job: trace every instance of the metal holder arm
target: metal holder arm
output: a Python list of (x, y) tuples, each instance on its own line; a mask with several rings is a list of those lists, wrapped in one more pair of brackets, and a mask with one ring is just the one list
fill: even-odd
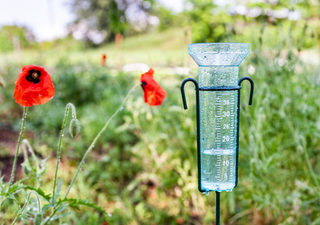
[[(253, 80), (249, 77), (245, 76), (247, 77), (242, 77), (238, 82), (238, 86), (241, 86), (241, 84), (244, 80), (248, 80), (249, 81), (251, 85), (250, 94), (249, 101), (249, 105), (252, 105), (253, 94), (254, 90), (254, 84)], [(240, 103), (240, 102), (241, 101), (237, 102)]]
[[(238, 91), (238, 101), (237, 118), (237, 140), (236, 157), (236, 173), (235, 188), (238, 184), (238, 171), (239, 153), (239, 132), (240, 114), (240, 88)], [(254, 84), (253, 80), (249, 77), (245, 76), (247, 77), (243, 77), (238, 81), (238, 85), (241, 86), (241, 84), (244, 80), (248, 80), (249, 81), (251, 85), (250, 92), (249, 101), (249, 105), (252, 105), (253, 96), (254, 88)]]
[(198, 92), (199, 89), (198, 84), (196, 80), (192, 78), (186, 78), (181, 84), (181, 88), (180, 86), (181, 90), (182, 98), (185, 111), (187, 109), (188, 109), (185, 95), (184, 88), (185, 84), (190, 81), (194, 83), (196, 92), (196, 100), (198, 104), (198, 98), (199, 100), (198, 95), (199, 95)]
[(186, 78), (181, 84), (181, 92), (184, 108), (185, 110), (188, 109), (185, 94), (184, 87), (186, 83), (190, 81), (194, 83), (196, 92), (196, 112), (197, 130), (197, 156), (198, 174), (198, 190), (203, 193), (204, 192), (206, 191), (201, 188), (201, 167), (200, 148), (200, 118), (199, 95), (199, 88), (198, 84), (196, 80), (192, 78)]

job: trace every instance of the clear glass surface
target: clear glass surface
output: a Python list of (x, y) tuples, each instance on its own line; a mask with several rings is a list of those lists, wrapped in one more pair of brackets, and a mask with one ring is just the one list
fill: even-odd
[(200, 43), (198, 44), (192, 44), (188, 45), (188, 51), (191, 57), (195, 60), (198, 65), (207, 66), (216, 66), (220, 65), (229, 66), (239, 66), (242, 61), (246, 58), (250, 51), (250, 45), (246, 43)]
[[(235, 89), (234, 91), (200, 91), (200, 130), (201, 174), (201, 185), (203, 190), (210, 191), (230, 191), (235, 187), (236, 171), (237, 127), (237, 111), (238, 107), (237, 103), (238, 93)], [(250, 45), (238, 43), (210, 43), (208, 44), (191, 44), (188, 49), (189, 53), (199, 66), (199, 88), (224, 87), (237, 86), (239, 78), (239, 65), (249, 53)]]

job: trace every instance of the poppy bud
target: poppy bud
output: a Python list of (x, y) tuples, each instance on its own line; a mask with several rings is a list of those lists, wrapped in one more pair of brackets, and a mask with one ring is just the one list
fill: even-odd
[(69, 132), (71, 136), (72, 138), (73, 136), (73, 138), (79, 134), (80, 130), (80, 125), (79, 120), (75, 119), (73, 119), (70, 121), (69, 128)]
[(41, 225), (42, 221), (42, 214), (37, 214), (35, 218), (35, 223), (33, 224), (37, 225)]
[(25, 174), (26, 175), (28, 176), (29, 175), (29, 171), (28, 167), (23, 164), (22, 163), (23, 171)]

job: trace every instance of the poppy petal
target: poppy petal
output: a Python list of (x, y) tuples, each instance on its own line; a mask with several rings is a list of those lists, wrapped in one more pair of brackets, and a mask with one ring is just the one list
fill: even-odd
[(140, 82), (141, 80), (142, 86), (141, 84), (144, 94), (144, 99), (146, 103), (148, 103), (149, 106), (156, 106), (161, 105), (167, 94), (167, 92), (155, 81), (153, 77), (154, 71), (151, 67), (150, 70), (147, 72), (141, 75)]

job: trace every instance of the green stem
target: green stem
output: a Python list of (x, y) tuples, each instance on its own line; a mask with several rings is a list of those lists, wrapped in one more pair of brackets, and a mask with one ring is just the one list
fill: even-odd
[(37, 200), (38, 209), (38, 213), (41, 214), (41, 203), (40, 199), (38, 195), (35, 191), (30, 191), (25, 202), (25, 203), (23, 207), (18, 214), (12, 223), (12, 225), (13, 225), (17, 222), (19, 218), (21, 213), (24, 211), (30, 200), (31, 195), (34, 194)]
[(36, 166), (36, 172), (38, 173), (40, 170), (39, 162), (37, 157), (34, 152), (32, 147), (27, 139), (23, 139), (21, 144), (22, 144), (23, 149), (24, 151), (25, 157), (29, 163), (27, 152), (26, 146), (27, 146), (29, 151), (30, 151), (32, 158)]
[(123, 106), (127, 100), (130, 94), (134, 91), (136, 87), (140, 85), (141, 84), (137, 84), (130, 90), (121, 104), (114, 114), (112, 115), (101, 130), (94, 139), (93, 141), (85, 153), (79, 165), (71, 182), (64, 197), (64, 199), (66, 199), (70, 191), (70, 190), (76, 179), (78, 174), (82, 167), (87, 156), (94, 147), (94, 146), (96, 142), (100, 136), (106, 129), (108, 125), (112, 120), (123, 108)]
[(56, 208), (56, 210), (55, 208), (50, 216), (43, 225), (49, 224), (48, 223), (58, 210), (58, 208)]
[(11, 187), (13, 182), (16, 166), (18, 154), (19, 154), (19, 149), (21, 140), (25, 127), (25, 123), (26, 117), (27, 107), (24, 106), (22, 121), (22, 124), (19, 137), (17, 146), (15, 156), (13, 165), (12, 169), (11, 176), (9, 183), (9, 187)]
[(52, 195), (52, 207), (54, 207), (55, 201), (55, 192), (57, 177), (58, 170), (61, 154), (61, 148), (64, 130), (66, 124), (67, 118), (69, 112), (69, 108), (73, 109), (72, 110), (72, 118), (76, 118), (75, 108), (73, 104), (69, 103), (66, 106), (65, 111), (64, 118), (60, 134), (59, 139), (57, 154), (57, 158), (55, 170), (54, 182), (53, 186)]
[(29, 160), (28, 154), (28, 150), (30, 152), (36, 167), (36, 178), (39, 178), (35, 180), (38, 187), (40, 184), (40, 177), (39, 172), (40, 170), (39, 163), (38, 159), (33, 150), (28, 140), (27, 139), (23, 139), (21, 145), (23, 151), (24, 157), (24, 166), (28, 169), (26, 170), (31, 171), (33, 170), (31, 164)]
[(22, 141), (21, 145), (24, 157), (24, 166), (27, 167), (27, 168), (30, 172), (32, 170), (31, 167), (30, 162), (28, 156), (27, 150), (26, 148), (26, 144), (23, 142), (27, 139), (22, 140)]
[(318, 194), (320, 189), (319, 184), (317, 178), (314, 172), (311, 164), (310, 161), (309, 155), (307, 151), (306, 146), (303, 146), (305, 158), (307, 165), (308, 168), (312, 178), (314, 182), (317, 189)]

